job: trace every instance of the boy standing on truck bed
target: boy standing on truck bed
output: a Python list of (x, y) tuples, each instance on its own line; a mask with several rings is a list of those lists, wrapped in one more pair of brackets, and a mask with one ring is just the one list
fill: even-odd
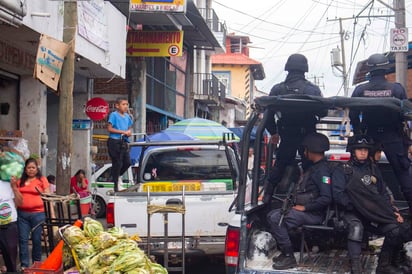
[(114, 190), (115, 192), (119, 191), (119, 176), (123, 174), (131, 165), (131, 161), (128, 146), (128, 137), (131, 136), (132, 131), (131, 130), (133, 123), (131, 116), (127, 113), (129, 106), (128, 100), (124, 98), (117, 98), (115, 106), (117, 110), (113, 112), (109, 115), (108, 124), (107, 128), (109, 132), (109, 138), (107, 144), (108, 148), (108, 152), (112, 162), (111, 174), (114, 185)]

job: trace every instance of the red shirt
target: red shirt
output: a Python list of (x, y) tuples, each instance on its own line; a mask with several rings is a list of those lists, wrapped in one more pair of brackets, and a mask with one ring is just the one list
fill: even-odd
[(43, 193), (45, 189), (49, 188), (49, 184), (46, 177), (42, 176), (39, 180), (37, 177), (29, 181), (26, 181), (25, 185), (20, 186), (21, 178), (17, 183), (18, 188), (21, 193), (23, 197), (23, 203), (18, 209), (23, 211), (32, 213), (37, 212), (44, 212), (44, 206), (40, 194), (36, 189), (36, 186), (39, 191)]
[(76, 176), (74, 176), (71, 178), (70, 187), (70, 193), (71, 193), (75, 192), (73, 190), (80, 194), (82, 192), (87, 192), (88, 190), (88, 181), (86, 177), (85, 179), (86, 185), (87, 186), (83, 188), (81, 183), (78, 183), (77, 180)]

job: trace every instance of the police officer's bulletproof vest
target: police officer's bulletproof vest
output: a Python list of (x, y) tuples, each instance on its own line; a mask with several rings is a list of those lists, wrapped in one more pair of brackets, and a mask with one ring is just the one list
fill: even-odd
[[(370, 130), (374, 131), (378, 127), (394, 129), (401, 126), (401, 118), (399, 113), (392, 111), (385, 111), (381, 109), (373, 110), (364, 111), (362, 120), (368, 125)], [(373, 98), (380, 97), (391, 98), (395, 97), (394, 92), (395, 87), (394, 83), (388, 82), (376, 82), (371, 81), (364, 86), (361, 93), (363, 97), (369, 97)], [(366, 132), (371, 134), (374, 132)]]
[(345, 163), (344, 168), (345, 174), (348, 181), (346, 187), (346, 191), (351, 200), (352, 203), (357, 211), (367, 220), (371, 222), (382, 223), (380, 224), (396, 223), (396, 218), (389, 202), (382, 200), (383, 196), (378, 191), (377, 184), (380, 179), (375, 175), (373, 164), (370, 169), (360, 170)]
[(307, 204), (312, 202), (318, 198), (319, 196), (319, 191), (316, 185), (312, 184), (310, 184), (310, 176), (312, 172), (313, 166), (311, 166), (302, 176), (301, 180), (300, 180), (296, 189), (295, 200), (296, 204), (305, 206)]
[(299, 94), (304, 94), (304, 91), (309, 82), (304, 80), (294, 82), (292, 85), (284, 82), (280, 83), (279, 86), (279, 95)]
[[(315, 117), (315, 114), (311, 115), (311, 113), (298, 111), (296, 112), (290, 112), (283, 114), (283, 112), (278, 125), (282, 132), (282, 127), (289, 128), (293, 127), (298, 126), (309, 129), (314, 127), (317, 121)], [(306, 80), (299, 80), (291, 83), (281, 82), (276, 88), (277, 94), (280, 95), (301, 94), (301, 95), (305, 94), (305, 88), (311, 83)], [(305, 132), (306, 134), (310, 132)], [(294, 132), (291, 133), (294, 134)]]

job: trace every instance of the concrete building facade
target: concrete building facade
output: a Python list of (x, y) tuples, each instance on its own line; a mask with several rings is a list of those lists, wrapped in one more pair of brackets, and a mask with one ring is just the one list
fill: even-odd
[[(237, 108), (232, 111), (225, 110), (224, 115), (234, 114), (226, 117), (221, 117), (224, 121), (229, 121), (229, 127), (236, 127), (244, 124), (251, 111), (251, 105), (255, 96), (256, 89), (255, 84), (255, 80), (262, 80), (265, 78), (265, 74), (262, 63), (255, 60), (249, 57), (249, 48), (248, 46), (251, 42), (248, 36), (237, 35), (233, 34), (228, 34), (226, 38), (226, 52), (222, 54), (216, 54), (212, 56), (212, 65), (213, 75), (222, 82), (226, 87), (226, 96), (232, 98), (232, 102), (243, 102), (239, 104), (229, 104)], [(243, 105), (245, 110), (241, 111)]]
[[(30, 153), (40, 155), (44, 174), (55, 174), (56, 168), (57, 140), (59, 99), (57, 93), (33, 77), (34, 66), (41, 33), (62, 41), (63, 35), (64, 1), (52, 1), (34, 0), (28, 1), (8, 0), (0, 2), (0, 104), (3, 110), (0, 116), (0, 128), (6, 136), (1, 137), (3, 143), (14, 139), (11, 135), (17, 132), (21, 133), (23, 139), (27, 140)], [(91, 29), (85, 20), (79, 22), (79, 26), (86, 26), (83, 32), (78, 29), (75, 40), (76, 63), (73, 96), (73, 119), (87, 119), (84, 109), (85, 104), (93, 95), (92, 83), (94, 78), (103, 77), (126, 77), (126, 59), (124, 50), (126, 39), (126, 17), (108, 1), (96, 1), (79, 1), (77, 5), (78, 13), (83, 14), (93, 12), (94, 18), (99, 24), (98, 32), (94, 32), (95, 37), (91, 38)], [(73, 130), (73, 153), (70, 160), (73, 174), (79, 168), (90, 170), (91, 160), (89, 151), (91, 143), (90, 130)]]

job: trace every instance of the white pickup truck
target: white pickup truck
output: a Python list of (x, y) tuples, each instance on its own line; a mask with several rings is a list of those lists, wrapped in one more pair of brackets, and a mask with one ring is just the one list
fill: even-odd
[[(186, 256), (193, 254), (223, 254), (224, 248), (226, 228), (235, 213), (228, 210), (236, 195), (238, 182), (238, 158), (233, 143), (225, 141), (194, 141), (143, 142), (130, 144), (147, 147), (139, 161), (139, 168), (137, 172), (137, 184), (124, 191), (117, 192), (109, 198), (107, 209), (107, 224), (124, 228), (130, 234), (137, 233), (143, 240), (142, 245), (150, 244), (151, 253), (160, 256), (163, 252), (164, 225), (163, 214), (152, 214), (150, 220), (150, 237), (152, 241), (147, 242), (148, 220), (148, 204), (165, 206), (167, 202), (179, 200), (184, 203), (185, 211), (184, 215)], [(182, 214), (168, 213), (169, 254), (173, 253), (177, 254), (181, 253)]]
[[(106, 193), (109, 191), (113, 191), (113, 183), (111, 177), (111, 171), (112, 163), (107, 163), (109, 164), (105, 164), (96, 170), (92, 175), (90, 187), (90, 192), (92, 193), (93, 201), (93, 207), (97, 218), (102, 218), (106, 216), (106, 208), (110, 196)], [(122, 182), (121, 187), (124, 188), (128, 188), (135, 185), (135, 177), (133, 174), (136, 172), (137, 168), (136, 166), (131, 166), (121, 177)]]

